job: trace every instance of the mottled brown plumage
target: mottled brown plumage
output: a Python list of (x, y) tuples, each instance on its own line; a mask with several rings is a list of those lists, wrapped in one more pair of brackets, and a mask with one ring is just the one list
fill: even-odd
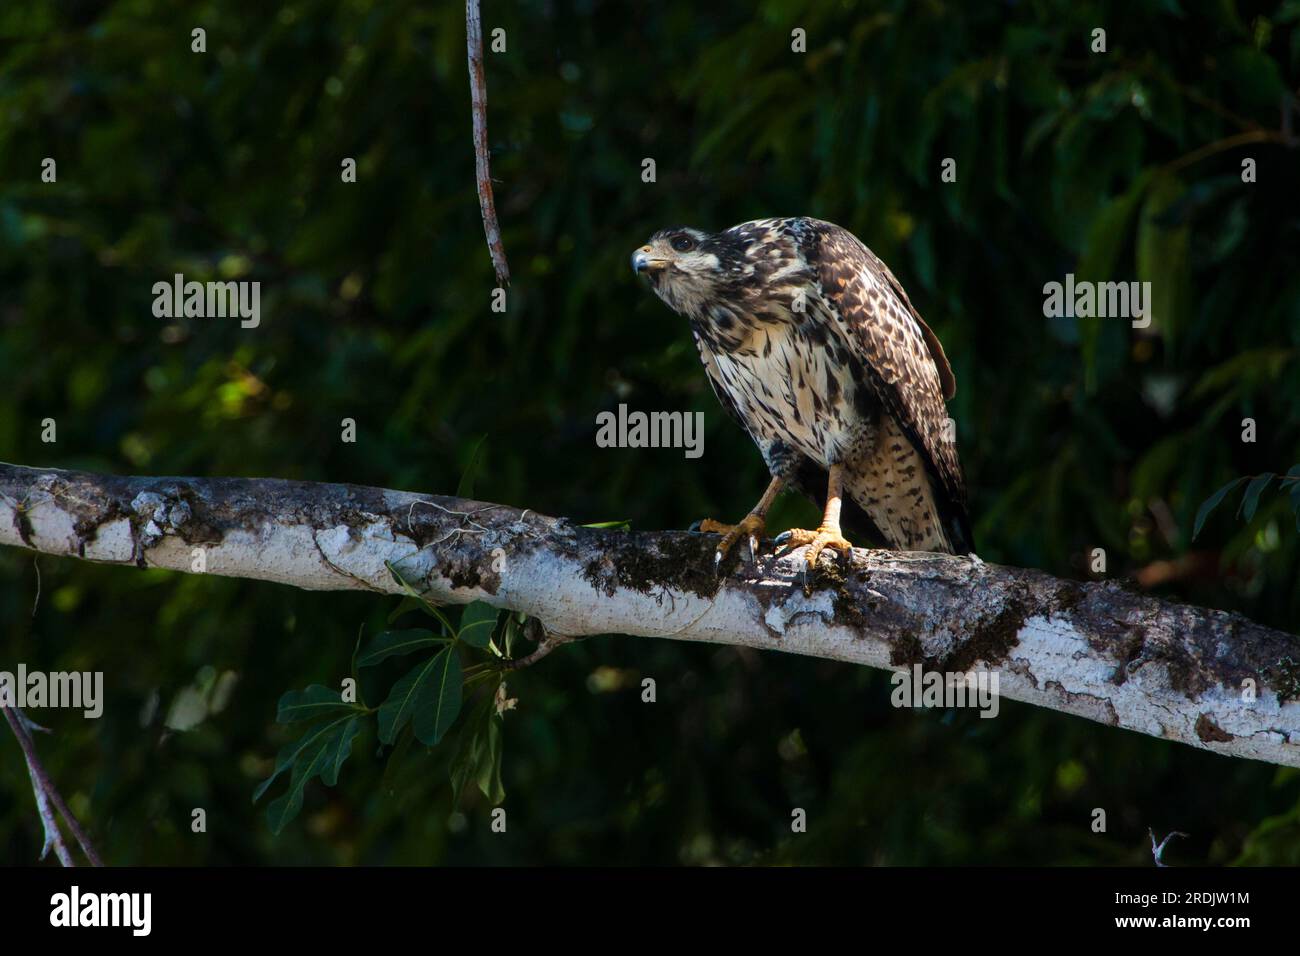
[(658, 296), (688, 319), (706, 373), (721, 403), (755, 440), (775, 481), (747, 526), (730, 534), (724, 544), (761, 529), (770, 497), (788, 482), (815, 496), (829, 491), (821, 541), (815, 532), (795, 532), (792, 542), (813, 544), (810, 561), (823, 546), (842, 547), (838, 485), (844, 489), (844, 525), (893, 549), (965, 552), (972, 550), (963, 478), (944, 403), (955, 392), (955, 381), (941, 346), (886, 266), (851, 233), (830, 223), (801, 217), (753, 221), (714, 235), (686, 227), (662, 230), (634, 255), (634, 268), (647, 273)]

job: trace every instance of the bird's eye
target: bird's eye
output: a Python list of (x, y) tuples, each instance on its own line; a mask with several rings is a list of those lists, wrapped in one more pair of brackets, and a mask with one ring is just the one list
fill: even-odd
[(674, 237), (671, 241), (671, 247), (678, 252), (687, 252), (695, 247), (695, 242), (692, 237), (683, 234)]

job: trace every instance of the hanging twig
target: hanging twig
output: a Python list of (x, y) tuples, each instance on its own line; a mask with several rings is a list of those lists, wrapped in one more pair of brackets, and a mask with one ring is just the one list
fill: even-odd
[(509, 284), (509, 272), (495, 208), (490, 172), (487, 132), (486, 84), (483, 57), (482, 29), (478, 0), (466, 0), (466, 13), (468, 66), (470, 79), (477, 188), (486, 238), (498, 282), (503, 286)]

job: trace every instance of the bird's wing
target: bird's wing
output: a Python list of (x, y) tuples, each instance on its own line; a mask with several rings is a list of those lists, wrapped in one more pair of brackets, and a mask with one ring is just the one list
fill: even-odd
[(900, 284), (884, 264), (852, 234), (838, 226), (821, 222), (802, 239), (804, 257), (817, 272), (820, 296), (829, 306), (845, 346), (864, 366), (868, 384), (886, 412), (895, 419), (924, 460), (949, 523), (954, 524), (967, 543), (971, 540), (964, 482), (955, 443), (943, 440), (947, 417), (944, 400), (955, 392), (955, 379), (937, 338), (915, 311)]

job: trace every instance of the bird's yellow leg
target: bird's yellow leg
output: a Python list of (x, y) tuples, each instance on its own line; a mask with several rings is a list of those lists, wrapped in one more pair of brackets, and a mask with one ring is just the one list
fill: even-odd
[(698, 531), (706, 533), (718, 533), (724, 535), (717, 548), (717, 559), (721, 560), (741, 538), (748, 538), (751, 551), (751, 558), (756, 557), (758, 540), (765, 534), (767, 512), (784, 485), (784, 479), (774, 477), (758, 502), (746, 517), (737, 524), (729, 525), (706, 518), (699, 522)]
[(843, 465), (836, 464), (829, 467), (827, 495), (823, 518), (820, 527), (815, 531), (792, 529), (778, 536), (776, 544), (786, 546), (786, 552), (805, 545), (809, 546), (806, 558), (809, 567), (815, 566), (821, 552), (827, 548), (841, 552), (850, 557), (853, 546), (841, 533), (840, 522), (842, 491)]

